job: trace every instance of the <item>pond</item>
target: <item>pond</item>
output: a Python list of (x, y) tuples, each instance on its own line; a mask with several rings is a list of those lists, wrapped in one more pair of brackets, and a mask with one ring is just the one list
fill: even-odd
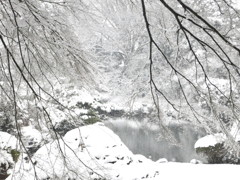
[(184, 162), (189, 162), (193, 159), (197, 159), (204, 160), (203, 158), (197, 155), (194, 149), (194, 145), (197, 140), (205, 134), (203, 130), (196, 129), (192, 126), (188, 124), (172, 124), (167, 126), (172, 133), (175, 138), (177, 143), (174, 143), (168, 140), (168, 138), (159, 138), (161, 134), (160, 129), (156, 127), (146, 126), (147, 125), (136, 120), (122, 119), (119, 118), (114, 120), (106, 121), (105, 125), (114, 131), (114, 133), (118, 135), (128, 148), (135, 154), (141, 154), (155, 161), (161, 158), (165, 158), (169, 161)]

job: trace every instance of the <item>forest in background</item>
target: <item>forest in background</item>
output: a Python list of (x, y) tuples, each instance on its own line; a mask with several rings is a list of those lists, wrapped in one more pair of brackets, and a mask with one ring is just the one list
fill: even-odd
[[(18, 144), (15, 148), (0, 145), (0, 152), (2, 157), (11, 155), (13, 159), (8, 167), (12, 169), (21, 153), (33, 164), (32, 158), (38, 149), (51, 142), (62, 139), (67, 132), (75, 128), (99, 122), (103, 122), (121, 117), (128, 119), (138, 119), (147, 126), (157, 126), (159, 131), (159, 138), (163, 138), (173, 143), (177, 143), (177, 139), (168, 127), (169, 124), (191, 124), (197, 133), (204, 130), (205, 134), (220, 136), (220, 140), (214, 150), (202, 148), (197, 150), (209, 156), (209, 162), (216, 163), (239, 163), (239, 83), (240, 49), (239, 44), (240, 32), (240, 8), (236, 2), (231, 0), (173, 0), (169, 1), (133, 0), (104, 1), (96, 0), (59, 0), (53, 1), (37, 0), (2, 0), (0, 6), (0, 131), (9, 133), (17, 138)], [(6, 166), (0, 165), (3, 170), (8, 170)], [(208, 152), (217, 151), (214, 155)]]

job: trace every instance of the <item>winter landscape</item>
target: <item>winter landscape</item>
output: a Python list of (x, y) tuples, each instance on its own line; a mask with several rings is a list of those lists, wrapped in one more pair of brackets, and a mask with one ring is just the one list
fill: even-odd
[(240, 165), (240, 42), (240, 0), (234, 0), (71, 0), (0, 0), (0, 180), (139, 180), (143, 179), (162, 180), (216, 180), (239, 180)]

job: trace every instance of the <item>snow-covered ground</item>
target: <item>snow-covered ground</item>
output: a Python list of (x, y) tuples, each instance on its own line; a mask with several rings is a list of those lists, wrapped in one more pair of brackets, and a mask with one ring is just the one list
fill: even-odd
[[(34, 164), (34, 168), (26, 158), (26, 155), (21, 155), (15, 167), (11, 170), (12, 174), (6, 179), (11, 180), (31, 180), (37, 175), (41, 179), (59, 179), (64, 180), (70, 178), (82, 179), (86, 180), (100, 177), (113, 180), (136, 180), (140, 179), (163, 180), (212, 180), (235, 180), (239, 178), (239, 174), (240, 166), (236, 165), (214, 165), (187, 163), (168, 162), (164, 159), (155, 162), (141, 155), (134, 155), (123, 143), (119, 137), (101, 123), (94, 124), (70, 130), (63, 138), (50, 143), (40, 148), (31, 159)], [(1, 142), (6, 145), (6, 143), (11, 136), (2, 133)]]

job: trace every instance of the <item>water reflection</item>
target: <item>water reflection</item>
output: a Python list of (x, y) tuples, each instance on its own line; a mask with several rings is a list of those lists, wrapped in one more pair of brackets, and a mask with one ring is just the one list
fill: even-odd
[(114, 131), (121, 139), (130, 150), (135, 154), (141, 154), (145, 156), (150, 158), (155, 161), (161, 158), (166, 158), (170, 161), (185, 162), (190, 162), (191, 159), (199, 159), (204, 160), (196, 154), (194, 149), (194, 145), (197, 139), (204, 135), (203, 130), (195, 129), (191, 126), (187, 124), (184, 125), (174, 124), (168, 126), (171, 131), (176, 139), (178, 143), (174, 145), (174, 144), (163, 138), (159, 139), (159, 129), (155, 127), (150, 127), (138, 122), (139, 121), (133, 121), (121, 119), (116, 119), (118, 120), (114, 120), (106, 122), (105, 125)]

